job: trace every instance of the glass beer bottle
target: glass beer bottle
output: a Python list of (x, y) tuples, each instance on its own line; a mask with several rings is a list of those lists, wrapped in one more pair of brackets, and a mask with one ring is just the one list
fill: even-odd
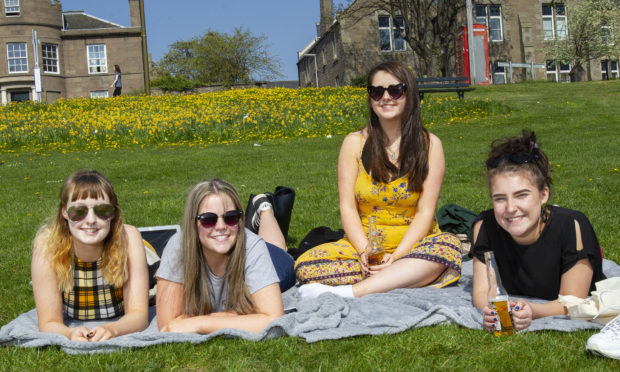
[(382, 240), (378, 229), (376, 225), (376, 216), (369, 216), (368, 237), (369, 243), (366, 251), (368, 259), (368, 265), (373, 266), (380, 265), (385, 254), (383, 249)]
[(489, 289), (487, 298), (490, 306), (495, 309), (496, 319), (495, 328), (493, 332), (494, 336), (511, 335), (515, 333), (512, 322), (511, 315), (511, 311), (509, 297), (506, 291), (502, 285), (500, 276), (493, 252), (485, 252), (484, 254), (487, 270)]

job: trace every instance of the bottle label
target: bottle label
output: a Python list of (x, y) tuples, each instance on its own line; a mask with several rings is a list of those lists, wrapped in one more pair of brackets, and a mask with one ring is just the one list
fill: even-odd
[(511, 310), (509, 301), (507, 296), (503, 296), (488, 300), (495, 310), (497, 316), (495, 324), (495, 328), (494, 333), (500, 332), (508, 334), (509, 333), (513, 333), (514, 331), (511, 318)]

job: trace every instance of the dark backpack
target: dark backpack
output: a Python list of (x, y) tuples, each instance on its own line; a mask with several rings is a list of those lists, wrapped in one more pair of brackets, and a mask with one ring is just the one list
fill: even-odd
[(325, 226), (321, 226), (311, 230), (301, 241), (299, 245), (296, 249), (288, 250), (288, 253), (292, 255), (295, 260), (301, 255), (308, 250), (314, 247), (324, 243), (333, 242), (338, 240), (344, 237), (344, 232), (341, 228), (337, 231), (334, 231), (330, 228)]

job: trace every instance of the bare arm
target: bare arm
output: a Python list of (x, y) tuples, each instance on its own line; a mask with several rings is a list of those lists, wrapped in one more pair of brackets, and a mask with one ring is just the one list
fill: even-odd
[(355, 184), (357, 179), (359, 158), (360, 132), (349, 133), (344, 140), (340, 152), (338, 162), (338, 179), (339, 201), (341, 220), (342, 225), (347, 237), (359, 253), (363, 252), (368, 243), (367, 237), (362, 225), (358, 210), (357, 202), (355, 198)]
[(38, 236), (34, 244), (33, 255), (31, 263), (31, 271), (33, 292), (38, 319), (39, 330), (42, 332), (57, 333), (63, 335), (71, 340), (78, 341), (88, 341), (87, 335), (90, 331), (84, 327), (69, 328), (63, 323), (62, 295), (59, 289), (56, 276), (51, 266), (51, 261), (49, 256), (45, 251), (45, 241), (48, 235), (44, 233)]
[(417, 204), (415, 216), (404, 235), (400, 243), (393, 253), (394, 259), (397, 259), (409, 253), (410, 249), (421, 239), (428, 234), (434, 219), (436, 206), (442, 186), (445, 170), (445, 161), (444, 154), (441, 142), (438, 137), (429, 133), (429, 138), (430, 142), (429, 149), (428, 174), (423, 184), (423, 189), (421, 193)]
[[(473, 289), (472, 298), (474, 306), (481, 310), (488, 305), (487, 294), (488, 296), (488, 281), (486, 267), (485, 263), (474, 257), (473, 260)], [(475, 222), (472, 228), (473, 246), (476, 243), (481, 226), (483, 222), (480, 220)]]
[(252, 295), (252, 301), (256, 313), (244, 315), (239, 315), (232, 313), (216, 313), (191, 317), (184, 316), (182, 315), (169, 321), (166, 325), (162, 327), (162, 323), (158, 323), (161, 331), (174, 332), (183, 332), (208, 334), (220, 329), (229, 328), (240, 329), (257, 333), (263, 330), (267, 324), (283, 315), (283, 305), (278, 283), (273, 283), (259, 290)]
[(128, 268), (129, 276), (123, 287), (123, 294), (124, 314), (121, 318), (114, 322), (109, 323), (103, 326), (93, 328), (93, 334), (90, 341), (97, 341), (104, 340), (130, 333), (142, 331), (148, 326), (148, 272), (147, 265), (142, 238), (139, 231), (135, 227), (128, 225), (124, 225), (124, 232), (126, 236), (128, 244)]
[(110, 87), (110, 88), (114, 88), (117, 81), (118, 81), (119, 75), (115, 74), (115, 77), (113, 82)]
[(182, 315), (183, 313), (183, 284), (174, 282), (158, 277), (157, 282), (156, 311), (157, 316), (158, 328), (160, 331), (174, 319)]

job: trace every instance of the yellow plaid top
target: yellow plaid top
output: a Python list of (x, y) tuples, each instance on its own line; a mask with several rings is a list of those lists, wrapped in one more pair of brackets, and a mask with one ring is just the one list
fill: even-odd
[(71, 318), (82, 320), (95, 320), (113, 318), (124, 314), (122, 288), (116, 288), (104, 282), (101, 270), (101, 257), (95, 262), (85, 262), (75, 258), (74, 267), (74, 288), (70, 293), (63, 292), (63, 311)]

